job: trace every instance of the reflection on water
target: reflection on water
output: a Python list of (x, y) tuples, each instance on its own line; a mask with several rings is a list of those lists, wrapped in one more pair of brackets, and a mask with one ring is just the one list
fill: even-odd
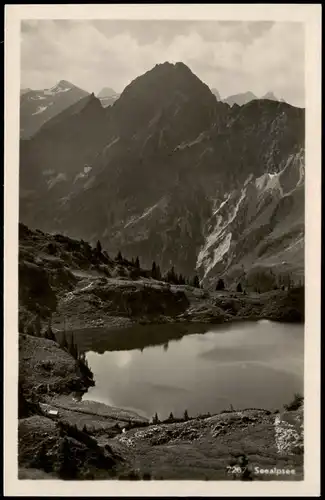
[(277, 409), (290, 400), (295, 392), (303, 392), (303, 369), (304, 333), (303, 326), (265, 322), (246, 322), (215, 326), (187, 324), (147, 325), (115, 330), (96, 329), (73, 332), (80, 350), (87, 353), (87, 359), (94, 374), (95, 384), (82, 398), (104, 402), (115, 406), (132, 409), (150, 418), (156, 411), (161, 418), (165, 418), (172, 411), (175, 416), (181, 416), (186, 408), (191, 415), (229, 409), (230, 405), (236, 408), (255, 407)]

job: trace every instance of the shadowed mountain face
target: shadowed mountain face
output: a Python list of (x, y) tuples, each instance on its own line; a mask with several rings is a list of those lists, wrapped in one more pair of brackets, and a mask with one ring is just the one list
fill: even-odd
[(20, 106), (20, 135), (22, 139), (27, 139), (33, 136), (39, 130), (42, 125), (68, 107), (89, 94), (87, 92), (64, 80), (62, 80), (50, 89), (37, 90), (25, 89), (21, 89)]
[(154, 259), (165, 270), (173, 265), (186, 276), (196, 269), (207, 282), (221, 275), (236, 275), (256, 269), (285, 268), (294, 275), (303, 271), (304, 211), (304, 110), (277, 101), (256, 99), (242, 106), (231, 106), (217, 100), (208, 87), (183, 64), (164, 63), (155, 67), (129, 84), (113, 105), (104, 109), (94, 96), (89, 96), (48, 122), (31, 141), (21, 141), (20, 166), (20, 220), (32, 227), (65, 233), (94, 242), (99, 238), (112, 253), (122, 250), (125, 256), (140, 255), (143, 263), (149, 266)]

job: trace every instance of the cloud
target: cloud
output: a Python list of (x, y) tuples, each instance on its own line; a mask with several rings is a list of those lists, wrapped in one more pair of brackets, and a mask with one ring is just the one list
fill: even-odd
[(304, 105), (304, 38), (303, 25), (298, 23), (187, 21), (113, 21), (99, 20), (87, 21), (51, 20), (27, 20), (22, 22), (21, 33), (21, 83), (22, 87), (44, 88), (53, 86), (58, 80), (65, 79), (89, 91), (98, 92), (103, 86), (109, 86), (120, 92), (132, 80), (158, 63), (167, 61), (174, 62), (181, 61), (188, 65), (199, 78), (210, 86), (217, 88), (223, 97), (235, 93), (250, 91), (263, 96), (268, 90), (296, 105)]

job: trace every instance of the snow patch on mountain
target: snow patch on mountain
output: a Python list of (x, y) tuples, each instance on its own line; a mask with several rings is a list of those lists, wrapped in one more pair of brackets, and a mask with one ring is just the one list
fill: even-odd
[(47, 181), (49, 190), (54, 187), (57, 183), (68, 180), (67, 179), (67, 177), (65, 173), (58, 173), (55, 177)]
[(247, 184), (251, 182), (253, 178), (254, 177), (252, 173), (247, 177), (247, 178), (244, 183), (244, 187), (248, 185)]
[(213, 254), (213, 258), (209, 260), (206, 264), (204, 277), (213, 269), (216, 264), (222, 260), (224, 256), (229, 250), (232, 237), (232, 233), (230, 231), (214, 251)]
[[(212, 219), (216, 217), (214, 228), (213, 228), (211, 233), (206, 237), (206, 241), (198, 254), (196, 268), (204, 267), (204, 277), (208, 274), (215, 264), (212, 264), (214, 260), (217, 263), (229, 249), (231, 238), (231, 232), (226, 239), (224, 236), (226, 230), (236, 217), (241, 204), (246, 196), (246, 186), (242, 190), (239, 198), (231, 213), (229, 208), (227, 220), (223, 215), (219, 214), (221, 210), (229, 200), (231, 196), (231, 192), (227, 197), (214, 212)], [(210, 257), (212, 247), (217, 246), (214, 249), (213, 258)]]
[(78, 173), (75, 178), (73, 182), (74, 183), (79, 179), (81, 179), (87, 177), (88, 173), (92, 170), (92, 167), (87, 165), (83, 168), (82, 172)]
[(206, 132), (201, 132), (197, 138), (190, 142), (184, 142), (175, 147), (174, 151), (185, 149), (197, 144), (203, 141), (206, 136)]
[(227, 197), (220, 205), (217, 209), (213, 211), (213, 215), (215, 215), (220, 212), (220, 211), (223, 207), (229, 200), (231, 196), (231, 192), (230, 194), (226, 194), (227, 196)]
[(73, 89), (70, 88), (72, 87), (66, 87), (59, 83), (60, 84), (57, 84), (51, 88), (44, 91), (44, 94), (49, 95), (54, 95), (58, 93), (67, 92)]
[(119, 139), (121, 138), (117, 137), (115, 138), (105, 146), (103, 150), (103, 154), (112, 146), (119, 141)]
[(281, 172), (275, 173), (266, 173), (259, 177), (255, 179), (255, 185), (258, 191), (259, 191), (259, 195), (266, 191), (275, 189), (279, 190), (281, 195), (283, 196), (283, 192), (279, 178), (282, 171)]
[(39, 106), (37, 110), (35, 111), (37, 112), (32, 113), (32, 115), (36, 115), (41, 113), (45, 111), (48, 107), (49, 106)]
[(139, 216), (132, 216), (124, 227), (125, 228), (130, 227), (128, 226), (132, 225), (145, 218), (153, 212), (160, 204), (160, 202), (159, 202), (154, 205), (150, 207), (149, 207)]

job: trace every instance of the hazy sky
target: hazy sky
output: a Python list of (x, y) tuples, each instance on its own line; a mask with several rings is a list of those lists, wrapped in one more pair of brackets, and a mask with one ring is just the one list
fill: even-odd
[(28, 20), (21, 22), (21, 87), (29, 87), (33, 89), (49, 88), (63, 78), (88, 91), (97, 93), (104, 86), (112, 87), (116, 92), (121, 92), (129, 82), (158, 63), (183, 61), (203, 81), (211, 87), (217, 88), (222, 97), (249, 90), (260, 96), (269, 91), (295, 105), (304, 106), (304, 29), (301, 23), (189, 21), (122, 21), (88, 20), (77, 21), (63, 20)]

